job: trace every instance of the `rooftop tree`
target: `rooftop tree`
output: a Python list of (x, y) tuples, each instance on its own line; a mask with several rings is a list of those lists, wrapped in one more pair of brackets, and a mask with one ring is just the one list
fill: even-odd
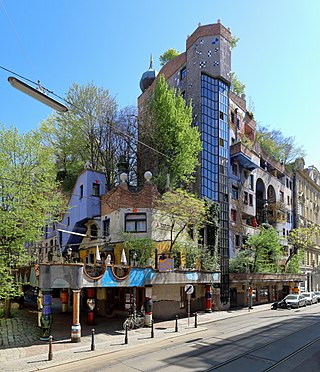
[(191, 102), (187, 105), (184, 99), (178, 91), (174, 88), (170, 88), (166, 82), (164, 76), (160, 75), (156, 82), (154, 91), (149, 99), (144, 106), (143, 111), (143, 122), (140, 126), (139, 135), (142, 141), (148, 144), (150, 148), (142, 148), (141, 156), (147, 165), (154, 175), (154, 182), (158, 187), (160, 191), (164, 191), (168, 173), (170, 176), (170, 180), (172, 188), (178, 187), (185, 182), (189, 182), (193, 180), (195, 169), (199, 162), (198, 159), (201, 148), (200, 134), (197, 127), (192, 127), (192, 109)]
[(176, 49), (170, 48), (159, 57), (160, 65), (163, 66), (169, 61), (173, 59), (180, 54)]
[(295, 143), (295, 138), (291, 136), (286, 138), (280, 130), (270, 130), (267, 126), (263, 126), (259, 125), (256, 132), (256, 139), (259, 143), (261, 147), (261, 150), (265, 152), (269, 156), (273, 158), (286, 164), (292, 163), (296, 159), (305, 156), (305, 152), (303, 148)]
[(112, 187), (115, 181), (119, 163), (123, 171), (127, 171), (130, 181), (134, 178), (135, 160), (137, 131), (136, 110), (132, 106), (119, 110), (115, 98), (111, 96), (107, 89), (100, 88), (91, 83), (81, 86), (74, 83), (69, 89), (67, 96), (69, 111), (63, 115), (58, 113), (42, 123), (41, 130), (46, 136), (47, 141), (54, 147), (58, 171), (58, 176), (63, 182), (64, 190), (71, 190), (78, 175), (83, 170), (84, 164), (89, 163), (92, 170), (103, 171), (106, 175), (106, 183), (108, 190)]

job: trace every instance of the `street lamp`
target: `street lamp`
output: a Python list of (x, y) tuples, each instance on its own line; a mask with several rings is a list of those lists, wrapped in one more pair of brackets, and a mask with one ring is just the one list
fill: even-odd
[(71, 256), (73, 251), (71, 247), (70, 246), (67, 250), (68, 258), (68, 262), (71, 263)]
[(41, 91), (34, 88), (14, 77), (8, 77), (8, 80), (11, 85), (15, 88), (19, 90), (37, 100), (41, 102), (59, 112), (64, 113), (68, 111), (68, 108), (64, 105), (50, 97)]

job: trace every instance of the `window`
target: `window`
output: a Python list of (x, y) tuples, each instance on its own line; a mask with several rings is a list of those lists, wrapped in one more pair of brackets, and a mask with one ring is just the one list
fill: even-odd
[(290, 223), (291, 221), (291, 215), (288, 211), (287, 213), (287, 222)]
[(287, 196), (287, 204), (290, 205), (290, 196)]
[(289, 188), (289, 180), (290, 179), (286, 178), (286, 187)]
[(244, 192), (244, 204), (248, 205), (248, 192)]
[(238, 198), (238, 188), (234, 186), (232, 186), (232, 198), (237, 200)]
[(83, 185), (80, 185), (80, 198), (83, 198)]
[(235, 246), (238, 247), (240, 246), (240, 235), (236, 234), (238, 235), (235, 235)]
[(254, 176), (252, 175), (250, 175), (249, 180), (249, 189), (253, 191), (254, 191)]
[(221, 120), (224, 120), (224, 113), (221, 111), (220, 110), (219, 116)]
[(147, 223), (146, 214), (144, 213), (134, 213), (130, 214), (125, 215), (125, 231), (128, 232), (146, 232), (147, 230)]
[(252, 206), (253, 206), (253, 195), (251, 194), (249, 194), (249, 205)]
[(236, 162), (233, 162), (232, 165), (232, 174), (236, 176), (238, 175), (238, 166)]
[(90, 231), (91, 239), (97, 239), (98, 235), (98, 228), (96, 224), (92, 224), (90, 228)]
[(231, 112), (231, 122), (233, 123), (236, 121), (234, 120), (235, 118), (234, 112)]
[(232, 222), (236, 222), (237, 220), (237, 211), (235, 209), (231, 209), (231, 218)]
[(106, 238), (107, 237), (110, 235), (110, 218), (105, 218), (107, 219), (103, 220), (103, 234)]
[(280, 193), (280, 202), (284, 202), (284, 194), (281, 190)]
[(282, 235), (285, 236), (286, 234), (286, 229), (284, 227), (283, 230)]
[(100, 184), (98, 183), (93, 183), (92, 191), (92, 195), (94, 196), (98, 196), (96, 197), (100, 196)]
[(67, 226), (70, 226), (70, 217), (67, 217)]
[(180, 76), (181, 80), (185, 78), (186, 76), (186, 71), (187, 73), (186, 68), (185, 66), (180, 72)]
[(224, 147), (224, 142), (223, 138), (220, 137), (219, 139), (219, 143), (221, 147)]

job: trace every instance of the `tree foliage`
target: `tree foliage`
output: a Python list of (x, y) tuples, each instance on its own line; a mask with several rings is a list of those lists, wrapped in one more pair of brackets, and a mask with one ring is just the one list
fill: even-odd
[(174, 259), (175, 268), (184, 269), (195, 269), (209, 271), (215, 271), (219, 270), (219, 264), (217, 254), (213, 255), (211, 254), (211, 250), (207, 247), (197, 243), (197, 242), (190, 240), (183, 242), (177, 241), (173, 247), (172, 252), (172, 256)]
[(150, 151), (150, 149), (143, 149), (148, 152), (144, 155), (144, 166), (148, 166), (154, 175), (154, 182), (162, 192), (165, 186), (168, 173), (170, 175), (171, 186), (174, 188), (192, 180), (195, 169), (198, 164), (198, 158), (201, 148), (200, 134), (197, 128), (192, 126), (192, 111), (191, 102), (188, 106), (181, 95), (174, 88), (170, 88), (166, 82), (164, 76), (161, 74), (157, 81), (154, 92), (144, 107), (143, 116), (143, 123), (139, 132), (140, 138), (156, 151)]
[(180, 54), (176, 49), (170, 48), (162, 54), (159, 58), (160, 65), (163, 66), (169, 61), (173, 59)]
[(242, 273), (245, 272), (249, 272), (252, 270), (254, 258), (251, 250), (247, 249), (239, 251), (235, 257), (230, 258), (229, 263), (229, 271), (232, 272)]
[(63, 199), (57, 190), (58, 185), (55, 180), (55, 170), (52, 151), (49, 147), (43, 145), (41, 134), (37, 130), (26, 134), (19, 134), (17, 130), (13, 128), (7, 129), (3, 126), (0, 132), (0, 165), (1, 169), (0, 182), (0, 298), (10, 299), (18, 294), (18, 284), (15, 277), (15, 268), (28, 262), (29, 258), (26, 252), (25, 244), (37, 240), (40, 236), (43, 226), (57, 217), (62, 210)]
[(245, 89), (246, 87), (244, 83), (243, 83), (239, 80), (234, 72), (231, 72), (230, 77), (231, 82), (231, 86), (230, 88), (236, 95), (240, 96), (245, 93)]
[(86, 163), (89, 162), (91, 169), (104, 172), (106, 176), (106, 185), (109, 190), (114, 183), (117, 173), (117, 164), (126, 164), (130, 182), (135, 176), (133, 170), (135, 166), (136, 141), (131, 138), (137, 138), (137, 132), (136, 109), (129, 107), (119, 111), (115, 98), (111, 96), (108, 90), (97, 87), (91, 83), (81, 86), (74, 83), (69, 89), (67, 97), (69, 104), (69, 111), (64, 114), (55, 114), (43, 123), (41, 129), (46, 136), (46, 140), (55, 150), (58, 173), (58, 177), (62, 180), (65, 190), (71, 190), (76, 179)]
[(244, 251), (240, 251), (236, 257), (230, 260), (230, 270), (237, 272), (245, 272), (245, 271), (257, 273), (280, 273), (282, 269), (280, 261), (284, 253), (283, 247), (281, 244), (277, 231), (270, 226), (268, 227), (261, 227), (259, 233), (251, 236), (246, 243), (247, 249)]
[(207, 218), (207, 210), (204, 202), (201, 200), (181, 189), (178, 189), (173, 191), (169, 191), (163, 194), (160, 200), (158, 200), (157, 209), (163, 214), (165, 219), (169, 221), (170, 229), (170, 253), (173, 247), (182, 233), (187, 231), (187, 228), (197, 231), (205, 222)]
[(152, 252), (155, 250), (156, 246), (155, 242), (150, 238), (138, 238), (134, 237), (129, 233), (125, 234), (124, 235), (124, 248), (129, 251), (130, 251), (131, 254), (136, 254), (136, 259), (140, 264), (142, 266), (146, 266), (148, 263), (149, 258), (152, 256)]
[(286, 164), (293, 162), (296, 159), (305, 156), (305, 152), (302, 147), (297, 145), (294, 137), (285, 137), (281, 131), (282, 130), (270, 130), (268, 127), (259, 125), (256, 132), (256, 139), (259, 143), (261, 147), (261, 150), (265, 152), (269, 156), (273, 158)]
[(300, 272), (300, 266), (303, 262), (305, 250), (315, 247), (315, 239), (320, 233), (319, 226), (313, 224), (308, 227), (296, 228), (290, 231), (289, 235), (288, 240), (292, 247), (291, 253), (288, 257), (286, 263), (286, 272), (293, 272), (297, 273)]
[(233, 49), (237, 46), (238, 41), (239, 43), (240, 38), (239, 38), (234, 35), (232, 35), (230, 45), (232, 50)]

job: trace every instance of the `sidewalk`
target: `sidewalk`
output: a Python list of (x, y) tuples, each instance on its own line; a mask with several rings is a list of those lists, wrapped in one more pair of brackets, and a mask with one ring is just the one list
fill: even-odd
[[(45, 369), (52, 366), (57, 366), (67, 362), (84, 359), (97, 355), (105, 354), (146, 344), (155, 343), (165, 339), (173, 338), (179, 335), (191, 334), (206, 329), (205, 324), (237, 316), (247, 315), (251, 312), (270, 310), (270, 304), (255, 306), (250, 312), (247, 308), (241, 309), (198, 314), (198, 327), (195, 329), (195, 317), (190, 318), (189, 325), (187, 318), (178, 319), (178, 334), (175, 330), (175, 320), (154, 323), (154, 338), (151, 338), (151, 328), (146, 328), (128, 331), (128, 344), (125, 344), (125, 332), (121, 329), (122, 323), (113, 321), (108, 324), (105, 318), (95, 326), (82, 326), (81, 343), (70, 343), (70, 336), (70, 314), (56, 314), (52, 329), (54, 339), (52, 347), (53, 361), (48, 361), (48, 342), (39, 341), (41, 332), (36, 326), (37, 312), (30, 309), (20, 310), (17, 318), (5, 320), (1, 318), (0, 337), (0, 370), (8, 372), (15, 371), (33, 371)], [(95, 351), (91, 351), (92, 335), (92, 328), (95, 328)]]

